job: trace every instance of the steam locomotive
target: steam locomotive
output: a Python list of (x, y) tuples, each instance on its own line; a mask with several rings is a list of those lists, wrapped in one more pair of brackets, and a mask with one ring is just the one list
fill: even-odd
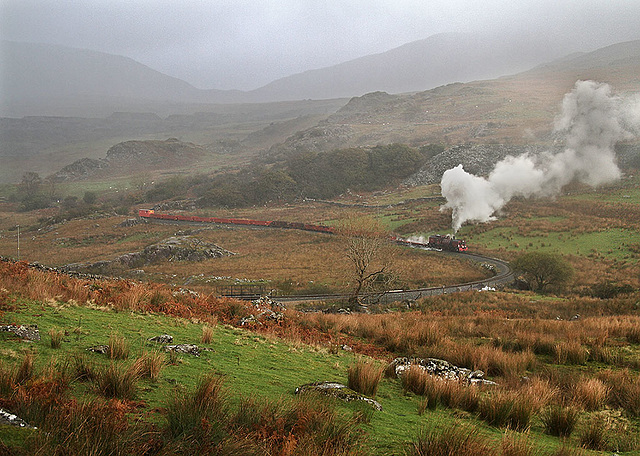
[[(302, 230), (332, 234), (336, 233), (335, 228), (322, 225), (305, 224), (300, 222), (270, 221), (264, 221), (247, 219), (208, 217), (177, 215), (157, 213), (153, 210), (147, 209), (140, 209), (138, 213), (139, 217), (149, 219), (153, 219), (202, 223), (209, 223), (281, 228)], [(429, 237), (427, 243), (419, 241), (406, 239), (391, 235), (390, 239), (399, 244), (413, 247), (424, 248), (428, 247), (431, 248), (455, 252), (464, 252), (468, 250), (465, 241), (448, 235), (433, 235)]]
[(428, 247), (444, 250), (458, 252), (462, 252), (467, 251), (466, 241), (461, 239), (456, 239), (455, 236), (452, 237), (448, 235), (433, 235), (428, 237)]

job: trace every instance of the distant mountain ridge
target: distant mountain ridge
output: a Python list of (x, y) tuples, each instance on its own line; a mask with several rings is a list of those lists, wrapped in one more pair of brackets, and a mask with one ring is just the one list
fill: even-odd
[(144, 111), (159, 112), (159, 106), (170, 107), (179, 104), (243, 103), (351, 97), (374, 91), (395, 93), (426, 90), (443, 84), (498, 77), (527, 69), (565, 54), (560, 46), (540, 46), (540, 40), (504, 40), (497, 36), (452, 33), (435, 35), (379, 54), (366, 56), (336, 65), (289, 76), (248, 92), (229, 90), (200, 90), (181, 80), (156, 71), (130, 58), (94, 51), (44, 44), (3, 41), (1, 50), (0, 99), (0, 116), (19, 117), (26, 115), (56, 115), (88, 117), (104, 117), (115, 111)]

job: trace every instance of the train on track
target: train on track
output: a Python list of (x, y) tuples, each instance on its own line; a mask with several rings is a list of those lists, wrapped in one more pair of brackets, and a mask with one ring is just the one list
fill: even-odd
[[(321, 225), (307, 224), (299, 222), (273, 221), (265, 221), (246, 219), (193, 216), (158, 213), (150, 209), (139, 209), (138, 215), (142, 218), (149, 219), (186, 222), (252, 226), (303, 230), (331, 234), (336, 234), (336, 229), (332, 227)], [(389, 237), (392, 241), (402, 245), (419, 248), (428, 248), (456, 252), (467, 252), (466, 242), (461, 239), (457, 239), (452, 235), (430, 235), (427, 242), (402, 238), (394, 235)]]

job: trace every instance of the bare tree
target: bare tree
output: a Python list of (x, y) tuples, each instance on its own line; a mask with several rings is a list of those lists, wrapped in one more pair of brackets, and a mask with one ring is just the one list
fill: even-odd
[(389, 243), (387, 234), (379, 223), (374, 219), (362, 217), (360, 218), (350, 217), (340, 226), (339, 233), (346, 239), (346, 255), (352, 265), (351, 276), (353, 287), (349, 301), (353, 305), (361, 305), (361, 293), (370, 288), (373, 283), (384, 277), (390, 267), (389, 256), (386, 251)]

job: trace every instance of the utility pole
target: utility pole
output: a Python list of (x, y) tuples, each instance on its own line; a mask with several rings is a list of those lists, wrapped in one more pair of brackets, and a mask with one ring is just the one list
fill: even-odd
[(20, 261), (20, 227), (21, 226), (17, 225), (17, 260)]

